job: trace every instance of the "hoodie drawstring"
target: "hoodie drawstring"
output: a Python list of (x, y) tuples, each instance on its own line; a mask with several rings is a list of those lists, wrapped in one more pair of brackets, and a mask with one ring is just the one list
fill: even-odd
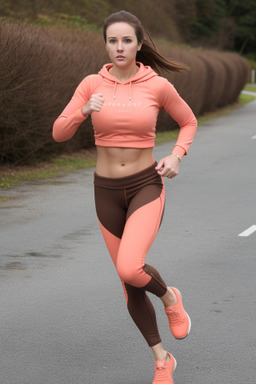
[(132, 98), (132, 83), (130, 80), (129, 87), (129, 99), (131, 102)]
[(116, 93), (117, 83), (115, 80), (115, 84), (113, 94), (113, 99), (116, 99)]
[[(130, 80), (129, 87), (129, 101), (133, 100), (132, 99), (132, 83)], [(115, 101), (116, 97), (116, 92), (117, 86), (117, 82), (115, 81), (114, 89), (113, 94), (113, 98)]]

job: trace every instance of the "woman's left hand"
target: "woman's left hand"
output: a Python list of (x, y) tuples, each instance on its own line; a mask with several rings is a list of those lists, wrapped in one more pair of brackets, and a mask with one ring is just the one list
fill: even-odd
[(155, 168), (157, 170), (158, 174), (164, 177), (172, 178), (178, 175), (179, 171), (179, 163), (180, 163), (177, 157), (176, 156), (171, 154), (171, 155), (168, 156), (160, 160)]

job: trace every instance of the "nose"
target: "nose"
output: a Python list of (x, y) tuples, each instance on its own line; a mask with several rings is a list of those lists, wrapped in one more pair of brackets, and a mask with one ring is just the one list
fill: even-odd
[(117, 49), (119, 52), (124, 50), (123, 49), (122, 41), (119, 41), (118, 44)]

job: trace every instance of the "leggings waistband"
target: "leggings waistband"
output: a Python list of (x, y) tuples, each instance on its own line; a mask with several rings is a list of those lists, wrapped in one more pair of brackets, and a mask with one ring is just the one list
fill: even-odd
[(100, 176), (95, 172), (94, 175), (94, 185), (110, 189), (121, 189), (138, 186), (142, 184), (154, 184), (163, 185), (162, 178), (155, 169), (157, 162), (141, 171), (134, 174), (119, 178), (111, 178)]

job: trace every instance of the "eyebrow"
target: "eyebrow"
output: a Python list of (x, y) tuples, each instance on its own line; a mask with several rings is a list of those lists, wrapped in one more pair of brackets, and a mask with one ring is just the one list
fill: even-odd
[[(133, 36), (123, 36), (123, 38), (133, 38)], [(108, 37), (108, 39), (115, 38), (117, 38), (115, 36), (112, 36)]]

